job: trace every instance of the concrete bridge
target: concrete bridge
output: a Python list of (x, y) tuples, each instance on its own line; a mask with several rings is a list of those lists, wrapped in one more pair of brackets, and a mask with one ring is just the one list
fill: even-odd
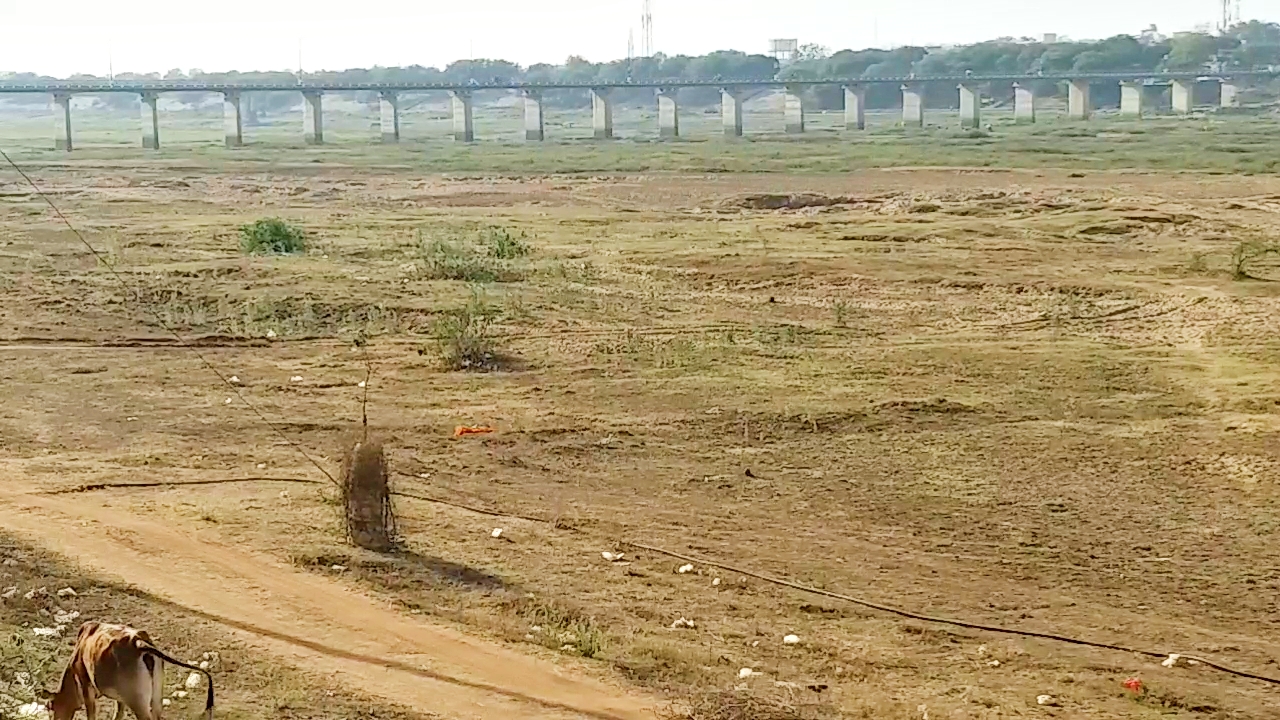
[(451, 96), (454, 140), (471, 143), (475, 139), (472, 110), (474, 93), (487, 90), (519, 91), (524, 97), (525, 140), (544, 141), (543, 98), (546, 91), (572, 89), (591, 91), (594, 136), (599, 139), (613, 138), (612, 92), (618, 89), (653, 88), (658, 107), (660, 137), (673, 138), (680, 136), (678, 95), (681, 88), (717, 88), (721, 91), (724, 135), (735, 138), (743, 135), (743, 102), (762, 91), (781, 87), (785, 92), (786, 132), (796, 135), (805, 131), (805, 108), (801, 93), (814, 85), (843, 87), (847, 130), (865, 130), (866, 90), (871, 85), (896, 85), (902, 93), (902, 121), (907, 127), (924, 125), (925, 87), (931, 84), (954, 84), (958, 88), (960, 125), (974, 128), (980, 124), (982, 87), (992, 83), (1010, 83), (1015, 91), (1014, 115), (1018, 122), (1036, 122), (1034, 84), (1046, 81), (1066, 82), (1068, 86), (1068, 118), (1086, 121), (1094, 110), (1090, 91), (1094, 84), (1117, 83), (1121, 86), (1121, 114), (1140, 118), (1146, 110), (1146, 88), (1171, 86), (1173, 110), (1183, 115), (1193, 111), (1195, 86), (1203, 81), (1221, 84), (1221, 106), (1236, 107), (1243, 82), (1280, 77), (1280, 68), (1210, 74), (1199, 72), (1151, 73), (1117, 72), (1096, 73), (927, 76), (893, 76), (849, 79), (833, 78), (810, 80), (739, 80), (725, 79), (599, 83), (537, 83), (509, 82), (454, 84), (412, 83), (292, 83), (119, 82), (22, 84), (0, 84), (0, 94), (37, 93), (53, 96), (56, 117), (55, 148), (70, 151), (73, 146), (71, 98), (74, 94), (137, 93), (141, 99), (143, 148), (160, 148), (160, 127), (156, 101), (163, 92), (205, 92), (223, 95), (226, 147), (243, 145), (242, 96), (245, 92), (298, 92), (304, 99), (304, 140), (309, 144), (324, 143), (323, 97), (326, 92), (370, 91), (379, 93), (381, 140), (392, 144), (400, 139), (399, 96), (404, 93), (442, 91)]

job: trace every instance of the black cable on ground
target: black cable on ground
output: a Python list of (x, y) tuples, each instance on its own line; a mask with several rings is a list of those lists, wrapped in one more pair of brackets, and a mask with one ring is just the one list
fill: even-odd
[(72, 494), (112, 489), (126, 489), (212, 485), (238, 483), (259, 482), (293, 483), (302, 484), (324, 484), (319, 481), (301, 478), (255, 476), (251, 477), (224, 478), (182, 481), (165, 481), (114, 483), (91, 483), (47, 491), (37, 494), (53, 495)]
[(1196, 656), (1177, 653), (1165, 653), (1135, 649), (1123, 646), (1080, 639), (1062, 635), (990, 625), (916, 613), (894, 607), (777, 578), (715, 561), (689, 556), (646, 544), (623, 540), (621, 544), (665, 555), (687, 562), (715, 567), (777, 585), (846, 602), (911, 619), (975, 630), (1042, 639), (1089, 647), (1123, 652), (1164, 659), (1176, 655), (1181, 659), (1202, 664), (1232, 675), (1280, 685), (1280, 680), (1228, 667)]

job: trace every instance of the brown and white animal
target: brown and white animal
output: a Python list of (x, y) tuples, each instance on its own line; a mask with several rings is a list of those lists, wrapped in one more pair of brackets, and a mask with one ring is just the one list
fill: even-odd
[(108, 697), (117, 701), (115, 720), (123, 720), (125, 706), (131, 709), (138, 720), (161, 720), (163, 685), (163, 661), (202, 673), (208, 681), (205, 719), (211, 720), (213, 715), (214, 693), (212, 678), (208, 671), (172, 658), (155, 647), (148, 633), (125, 626), (90, 621), (83, 624), (79, 629), (72, 657), (55, 692), (43, 693), (48, 699), (46, 705), (54, 720), (71, 720), (79, 709), (85, 709), (88, 720), (97, 720), (97, 702), (99, 697)]

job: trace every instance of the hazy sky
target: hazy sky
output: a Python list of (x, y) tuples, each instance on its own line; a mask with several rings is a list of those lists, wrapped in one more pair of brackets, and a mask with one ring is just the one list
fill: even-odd
[[(625, 57), (629, 29), (635, 28), (638, 52), (641, 0), (376, 0), (371, 2), (274, 0), (57, 0), (0, 0), (0, 70), (30, 71), (62, 76), (76, 71), (106, 75), (110, 57), (116, 71), (296, 69), (300, 52), (306, 70), (416, 64), (441, 66), (461, 57), (505, 58), (525, 64), (562, 61), (572, 53), (597, 61)], [(1095, 38), (1120, 33), (1136, 33), (1154, 22), (1164, 33), (1215, 20), (1219, 0), (759, 0), (652, 0), (656, 50), (670, 54), (698, 54), (723, 48), (763, 53), (770, 38), (783, 37), (839, 48), (963, 42), (1055, 32), (1077, 38)], [(1280, 0), (1241, 0), (1244, 17), (1280, 21)]]

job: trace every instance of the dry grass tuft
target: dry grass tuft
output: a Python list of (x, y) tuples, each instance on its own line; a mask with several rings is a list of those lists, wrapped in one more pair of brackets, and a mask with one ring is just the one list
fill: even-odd
[(389, 552), (397, 547), (398, 541), (386, 460), (381, 443), (366, 437), (353, 442), (344, 455), (341, 478), (341, 493), (345, 516), (346, 531), (349, 539), (356, 546), (376, 552)]
[(663, 720), (815, 720), (834, 717), (836, 713), (831, 707), (823, 705), (804, 705), (785, 699), (764, 697), (747, 692), (732, 690), (708, 692), (697, 696), (680, 708), (667, 708), (658, 715)]

